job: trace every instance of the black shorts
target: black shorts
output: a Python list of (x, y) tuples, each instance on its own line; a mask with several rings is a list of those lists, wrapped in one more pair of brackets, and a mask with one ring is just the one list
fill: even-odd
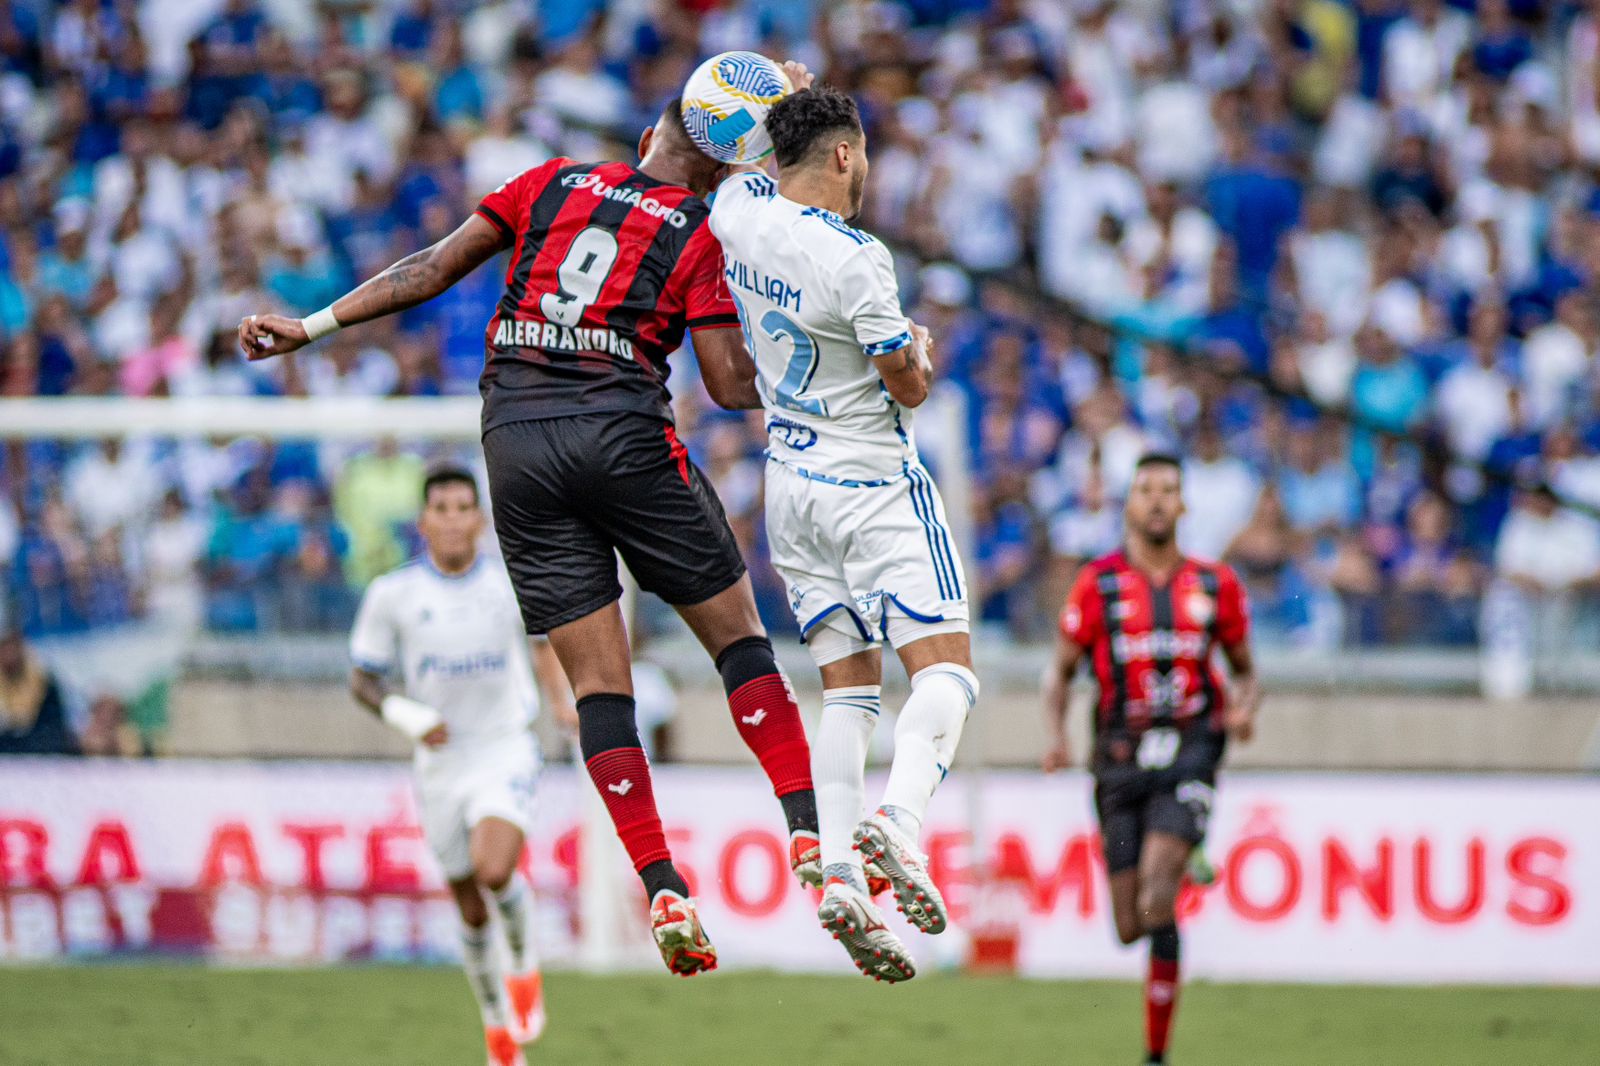
[(610, 411), (502, 424), (483, 436), (496, 530), (528, 633), (539, 634), (583, 617), (621, 597), (614, 549), (642, 587), (673, 605), (696, 605), (727, 589), (745, 574), (745, 566), (718, 497), (678, 440), (671, 424), (641, 413)]
[(1204, 838), (1214, 794), (1216, 773), (1225, 745), (1225, 735), (1203, 725), (1171, 732), (1179, 744), (1169, 764), (1157, 769), (1147, 769), (1138, 764), (1139, 738), (1102, 738), (1098, 741), (1092, 770), (1095, 780), (1095, 801), (1108, 873), (1136, 869), (1146, 833), (1158, 830), (1198, 845)]

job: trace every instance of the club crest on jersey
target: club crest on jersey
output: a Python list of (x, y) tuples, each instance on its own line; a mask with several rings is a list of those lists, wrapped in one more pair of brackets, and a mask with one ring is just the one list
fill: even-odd
[(1215, 601), (1201, 590), (1195, 589), (1184, 599), (1184, 608), (1187, 615), (1194, 624), (1203, 627), (1208, 626), (1214, 617), (1216, 610)]

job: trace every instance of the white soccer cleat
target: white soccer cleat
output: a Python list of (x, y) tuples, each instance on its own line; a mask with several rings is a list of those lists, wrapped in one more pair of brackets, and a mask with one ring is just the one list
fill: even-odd
[(939, 934), (947, 927), (948, 915), (942, 896), (926, 868), (925, 860), (916, 845), (881, 808), (858, 825), (853, 834), (854, 846), (865, 860), (875, 863), (889, 880), (897, 901), (897, 907), (913, 925), (925, 933)]
[(885, 925), (880, 911), (866, 894), (841, 879), (832, 878), (827, 883), (817, 914), (822, 927), (842, 944), (859, 970), (875, 980), (895, 983), (915, 977), (915, 966), (903, 943)]

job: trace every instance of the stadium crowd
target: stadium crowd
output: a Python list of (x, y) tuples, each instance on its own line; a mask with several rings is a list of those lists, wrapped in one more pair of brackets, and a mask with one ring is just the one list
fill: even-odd
[[(800, 58), (861, 100), (873, 148), (866, 224), (901, 253), (908, 308), (939, 337), (940, 402), (963, 414), (974, 484), (975, 577), (983, 620), (1021, 636), (1046, 635), (1075, 566), (1116, 544), (1119, 500), (1141, 451), (1169, 447), (1187, 455), (1187, 548), (1234, 563), (1248, 583), (1265, 640), (1323, 647), (1378, 642), (1469, 644), (1478, 639), (1486, 589), (1539, 600), (1600, 584), (1600, 524), (1568, 502), (1600, 506), (1600, 6), (1530, 0), (1073, 0), (552, 0), (548, 2), (0, 0), (0, 395), (421, 396), (473, 393), (500, 271), (485, 269), (436, 301), (277, 362), (244, 364), (233, 337), (240, 316), (272, 306), (302, 315), (458, 224), (484, 192), (551, 155), (632, 157), (632, 140), (706, 54), (743, 46)], [(244, 439), (9, 444), (0, 473), (0, 557), (11, 620), (32, 635), (76, 631), (147, 617), (222, 630), (333, 629), (346, 622), (358, 587), (412, 550), (405, 531), (428, 453), (391, 440), (366, 448)], [(714, 410), (683, 356), (673, 381), (685, 434), (756, 556), (760, 556), (761, 422)], [(788, 626), (782, 588), (757, 564), (768, 622)]]

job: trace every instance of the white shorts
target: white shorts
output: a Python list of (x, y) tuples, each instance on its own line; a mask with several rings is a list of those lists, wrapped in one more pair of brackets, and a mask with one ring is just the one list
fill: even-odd
[(417, 791), (423, 834), (448, 881), (464, 880), (474, 874), (470, 842), (472, 828), (488, 817), (500, 818), (519, 827), (526, 836), (531, 827), (533, 799), (541, 762), (534, 736), (526, 733), (488, 745), (449, 753), (418, 769)]
[(773, 459), (766, 466), (766, 523), (773, 566), (785, 582), (796, 620), (819, 666), (874, 647), (886, 638), (894, 648), (939, 633), (966, 633), (969, 627), (964, 572), (937, 489), (924, 468), (915, 466), (907, 475), (882, 485), (860, 486), (837, 484), (811, 477)]

